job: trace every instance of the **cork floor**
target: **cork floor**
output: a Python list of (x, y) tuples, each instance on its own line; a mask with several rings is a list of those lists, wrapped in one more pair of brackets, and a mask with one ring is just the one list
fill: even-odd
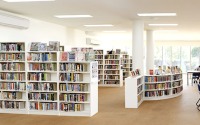
[[(181, 96), (171, 99), (159, 101), (146, 101), (142, 103), (138, 109), (125, 109), (124, 98), (124, 87), (118, 88), (99, 88), (99, 112), (95, 116), (91, 117), (77, 117), (55, 116), (33, 115), (27, 115), (5, 114), (0, 114), (0, 125), (148, 125), (200, 125), (200, 111), (197, 110), (195, 104), (200, 96), (198, 93), (196, 86), (188, 86), (184, 82), (184, 88), (183, 93)], [(184, 81), (188, 81), (185, 78)]]

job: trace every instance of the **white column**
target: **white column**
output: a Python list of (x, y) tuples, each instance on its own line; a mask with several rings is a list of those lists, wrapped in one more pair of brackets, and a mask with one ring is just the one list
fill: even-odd
[(135, 20), (134, 22), (133, 20), (132, 40), (132, 55), (133, 63), (132, 67), (133, 65), (133, 70), (137, 69), (141, 69), (140, 70), (141, 75), (144, 75), (144, 43), (143, 39), (144, 27), (144, 22), (140, 20)]
[(154, 69), (154, 46), (153, 31), (151, 30), (147, 30), (146, 33), (146, 40), (147, 38), (146, 43), (146, 74), (149, 74), (149, 71), (150, 69)]

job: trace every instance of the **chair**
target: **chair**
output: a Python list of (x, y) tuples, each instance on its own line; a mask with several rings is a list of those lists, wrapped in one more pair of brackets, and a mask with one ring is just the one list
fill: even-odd
[(199, 73), (193, 73), (192, 76), (192, 82), (195, 83), (199, 83)]
[[(200, 98), (199, 98), (196, 104), (198, 110), (200, 111), (200, 104), (199, 101), (200, 103)], [(198, 89), (200, 95), (200, 84), (198, 84)]]

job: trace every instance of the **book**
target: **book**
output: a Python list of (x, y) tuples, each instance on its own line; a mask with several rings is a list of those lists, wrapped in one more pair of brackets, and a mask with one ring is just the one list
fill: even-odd
[(39, 43), (38, 46), (38, 51), (47, 51), (47, 43)]
[(49, 51), (59, 51), (60, 43), (59, 41), (49, 41)]
[(38, 51), (38, 47), (40, 42), (31, 42), (30, 51)]
[(61, 52), (60, 55), (60, 60), (63, 61), (68, 61), (68, 52)]

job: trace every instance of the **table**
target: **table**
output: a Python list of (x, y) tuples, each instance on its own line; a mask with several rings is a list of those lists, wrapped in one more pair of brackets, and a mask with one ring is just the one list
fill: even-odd
[[(187, 85), (189, 85), (189, 74), (198, 73), (200, 73), (200, 71), (187, 71)], [(193, 86), (193, 82), (191, 82), (192, 84)]]

